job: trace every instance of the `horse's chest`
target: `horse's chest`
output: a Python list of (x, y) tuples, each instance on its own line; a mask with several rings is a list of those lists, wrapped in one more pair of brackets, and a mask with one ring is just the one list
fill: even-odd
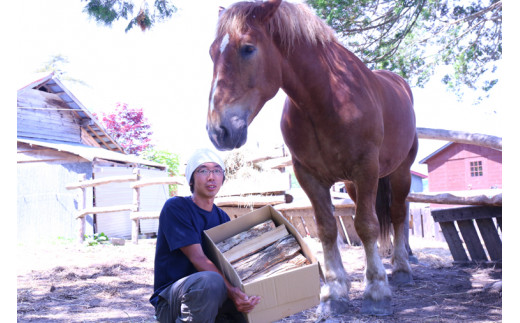
[(302, 123), (298, 128), (291, 125), (282, 126), (282, 131), (284, 138), (286, 144), (290, 150), (293, 157), (297, 160), (299, 164), (322, 178), (328, 178), (334, 181), (344, 179), (348, 179), (350, 171), (348, 166), (351, 162), (355, 149), (350, 148), (349, 140), (344, 138), (337, 132), (332, 131), (328, 132), (321, 129), (317, 129), (311, 122), (305, 125)]

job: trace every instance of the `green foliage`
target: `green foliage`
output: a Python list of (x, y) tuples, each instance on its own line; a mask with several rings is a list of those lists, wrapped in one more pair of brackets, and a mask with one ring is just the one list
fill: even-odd
[(438, 66), (444, 65), (449, 69), (443, 80), (447, 87), (460, 96), (465, 88), (488, 91), (498, 82), (492, 75), (496, 68), (496, 62), (502, 58), (502, 2), (495, 0), (482, 0), (474, 2), (463, 1), (407, 0), (311, 0), (307, 1), (326, 22), (334, 28), (340, 37), (341, 41), (371, 68), (392, 70), (405, 78), (413, 85), (422, 87), (429, 80)]
[(87, 235), (85, 235), (85, 239), (84, 244), (88, 246), (94, 246), (102, 244), (109, 244), (109, 239), (102, 231), (101, 233), (97, 233), (92, 235), (93, 236)]
[(171, 17), (177, 10), (177, 9), (170, 0), (155, 0), (151, 10), (148, 1), (139, 1), (140, 7), (136, 14), (133, 13), (136, 8), (133, 0), (81, 0), (87, 3), (84, 8), (84, 12), (94, 19), (99, 23), (110, 26), (119, 19), (130, 21), (124, 31), (127, 32), (135, 26), (139, 26), (144, 31), (151, 28), (157, 21), (159, 22)]
[(41, 73), (54, 73), (54, 75), (58, 76), (61, 80), (65, 80), (86, 86), (87, 85), (84, 81), (70, 77), (66, 71), (66, 65), (70, 63), (69, 59), (65, 56), (61, 54), (57, 54), (50, 56), (41, 68), (38, 69), (34, 72)]
[[(142, 157), (148, 160), (163, 164), (168, 166), (168, 176), (175, 176), (179, 175), (179, 168), (180, 164), (179, 159), (179, 155), (174, 153), (169, 152), (165, 150), (159, 150), (154, 148), (150, 148), (144, 152), (141, 156)], [(177, 185), (169, 185), (169, 192), (170, 196), (174, 196), (177, 191)]]

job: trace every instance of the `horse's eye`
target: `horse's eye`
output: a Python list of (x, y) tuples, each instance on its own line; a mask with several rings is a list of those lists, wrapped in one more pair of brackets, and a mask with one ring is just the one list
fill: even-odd
[(247, 57), (254, 53), (256, 50), (256, 48), (254, 46), (250, 45), (245, 45), (241, 47), (240, 51), (242, 55), (242, 56)]

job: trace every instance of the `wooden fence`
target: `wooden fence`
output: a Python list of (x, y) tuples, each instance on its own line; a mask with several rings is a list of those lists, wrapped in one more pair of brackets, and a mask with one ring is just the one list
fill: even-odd
[(432, 210), (432, 216), (435, 222), (439, 223), (455, 263), (483, 263), (488, 262), (497, 263), (501, 263), (502, 259), (502, 242), (501, 238), (502, 226), (502, 206), (474, 206), (468, 207), (446, 209)]
[[(473, 208), (458, 208), (433, 211), (431, 215), (429, 208), (411, 209), (409, 215), (409, 233), (420, 237), (446, 241), (456, 262), (477, 262), (486, 261), (501, 262), (501, 241), (499, 229), (501, 233), (501, 214), (502, 196), (501, 192), (493, 196), (482, 195), (472, 196), (458, 196), (451, 194), (426, 194), (410, 193), (406, 201), (411, 202), (481, 206), (480, 212)], [(140, 219), (158, 219), (160, 211), (146, 212), (140, 211), (140, 188), (151, 185), (168, 184), (183, 184), (179, 179), (170, 177), (142, 179), (137, 168), (133, 175), (114, 177), (85, 181), (84, 177), (77, 183), (66, 185), (67, 189), (83, 189), (81, 209), (77, 212), (79, 241), (84, 241), (85, 225), (85, 215), (90, 214), (100, 214), (121, 211), (130, 211), (130, 218), (132, 222), (132, 243), (138, 243), (139, 223)], [(317, 237), (317, 226), (311, 205), (292, 205), (292, 196), (285, 194), (284, 190), (276, 190), (255, 195), (240, 196), (239, 194), (215, 199), (215, 204), (225, 210), (231, 218), (235, 218), (267, 204), (273, 205), (280, 213), (292, 223), (302, 236)], [(86, 188), (115, 182), (132, 182), (131, 186), (134, 191), (132, 204), (107, 207), (86, 208)], [(449, 140), (455, 142), (470, 143), (502, 150), (502, 138), (492, 136), (435, 129), (417, 128), (419, 138)], [(334, 213), (338, 226), (340, 238), (349, 245), (360, 245), (361, 241), (354, 228), (355, 207), (353, 203), (344, 203), (345, 200), (333, 199)], [(283, 166), (273, 166), (273, 168), (291, 166), (291, 162), (284, 157)], [(331, 192), (334, 198), (342, 194)], [(478, 226), (479, 232), (474, 229)], [(349, 197), (345, 193), (343, 197)]]
[[(159, 205), (157, 211), (151, 211), (144, 212), (140, 210), (141, 198), (141, 188), (146, 186), (155, 185), (182, 185), (182, 181), (174, 177), (161, 177), (141, 178), (140, 169), (135, 169), (132, 175), (107, 177), (101, 179), (85, 180), (85, 175), (81, 176), (78, 182), (67, 185), (66, 188), (70, 190), (75, 189), (82, 189), (81, 201), (77, 204), (79, 209), (76, 215), (78, 222), (78, 234), (79, 242), (83, 242), (85, 237), (85, 216), (89, 214), (95, 214), (97, 215), (123, 211), (130, 211), (130, 219), (132, 222), (132, 242), (137, 244), (139, 232), (139, 223), (141, 219), (154, 219), (159, 218), (160, 210), (163, 205)], [(122, 182), (128, 182), (133, 190), (133, 203), (125, 205), (117, 205), (105, 207), (86, 207), (87, 203), (87, 188), (113, 183), (120, 183)]]

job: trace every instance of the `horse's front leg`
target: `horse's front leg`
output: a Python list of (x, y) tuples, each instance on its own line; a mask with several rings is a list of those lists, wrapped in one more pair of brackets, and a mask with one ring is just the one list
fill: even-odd
[(311, 175), (296, 162), (294, 162), (294, 170), (300, 184), (303, 189), (309, 198), (314, 209), (319, 238), (322, 244), (324, 256), (324, 272), (326, 281), (321, 290), (321, 302), (316, 314), (320, 316), (325, 316), (344, 313), (348, 310), (348, 295), (350, 287), (350, 281), (344, 268), (337, 243), (337, 228), (336, 221), (333, 215), (333, 209), (330, 194), (330, 185), (321, 182)]
[(365, 252), (366, 259), (365, 278), (365, 289), (363, 303), (361, 312), (365, 314), (376, 315), (388, 315), (392, 314), (391, 299), (391, 291), (388, 283), (388, 279), (378, 251), (377, 245), (380, 228), (375, 209), (375, 201), (377, 190), (378, 180), (377, 176), (372, 176), (378, 172), (371, 172), (365, 173), (361, 180), (354, 181), (356, 194), (356, 210), (354, 223), (356, 231), (362, 241)]

